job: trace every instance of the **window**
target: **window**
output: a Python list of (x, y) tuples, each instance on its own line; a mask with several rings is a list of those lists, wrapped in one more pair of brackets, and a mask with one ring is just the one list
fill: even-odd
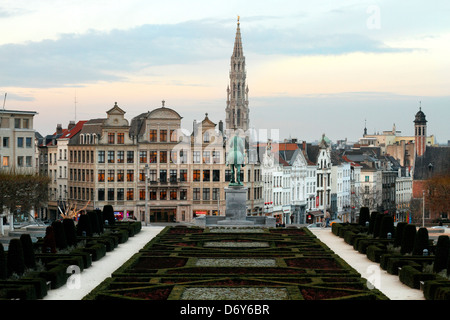
[(156, 142), (157, 140), (157, 130), (153, 129), (151, 129), (149, 133), (149, 141), (152, 142)]
[(193, 181), (200, 181), (200, 170), (193, 170)]
[(117, 200), (119, 201), (123, 201), (124, 199), (124, 188), (118, 188), (117, 191)]
[(113, 182), (114, 180), (115, 170), (108, 170), (108, 182)]
[(24, 138), (22, 137), (18, 137), (17, 140), (17, 147), (19, 148), (23, 148), (24, 146)]
[(26, 167), (31, 167), (32, 165), (32, 158), (31, 156), (27, 156), (26, 159)]
[(369, 194), (370, 192), (370, 187), (369, 186), (365, 186), (365, 194)]
[(140, 189), (139, 192), (139, 199), (142, 200), (146, 200), (146, 198), (145, 189)]
[(193, 200), (200, 200), (200, 188), (193, 188)]
[(114, 188), (108, 188), (108, 192), (107, 197), (108, 201), (114, 201)]
[(127, 151), (127, 163), (134, 163), (134, 151)]
[(131, 201), (134, 200), (134, 189), (132, 188), (128, 188), (127, 191), (126, 199)]
[(194, 151), (193, 154), (193, 162), (196, 163), (200, 163), (200, 151)]
[(117, 177), (117, 181), (119, 182), (123, 182), (124, 180), (124, 170), (118, 170)]
[(117, 136), (117, 144), (124, 144), (124, 133), (118, 133)]
[(160, 151), (160, 163), (167, 163), (167, 151)]
[(160, 172), (160, 182), (167, 182), (167, 170), (163, 169), (161, 169)]
[(2, 166), (5, 167), (9, 167), (9, 156), (3, 156), (2, 162)]
[(187, 170), (185, 169), (180, 169), (180, 181), (184, 181), (183, 182), (187, 181)]
[[(98, 182), (105, 182), (105, 170), (99, 170), (98, 173)], [(72, 169), (71, 170), (72, 172)]]
[(108, 163), (114, 163), (115, 161), (115, 152), (113, 151), (108, 151)]
[(156, 169), (153, 169), (149, 170), (149, 180), (152, 182), (156, 182), (157, 180), (157, 171)]
[(117, 151), (117, 163), (123, 163), (125, 162), (124, 157), (124, 151)]
[(157, 163), (157, 151), (153, 150), (152, 150), (150, 151), (149, 152), (149, 159), (150, 163)]
[(127, 181), (129, 182), (133, 182), (134, 180), (134, 170), (127, 170)]
[(203, 200), (210, 200), (210, 189), (208, 188), (203, 188)]
[(180, 192), (180, 200), (187, 200), (187, 189), (181, 189)]
[(218, 188), (213, 188), (212, 196), (212, 200), (219, 200), (220, 194), (220, 189)]
[(188, 154), (188, 152), (184, 150), (180, 150), (180, 163), (185, 164), (183, 163), (187, 163), (188, 159), (187, 160)]
[(160, 130), (160, 142), (167, 142), (167, 130)]
[(369, 182), (369, 176), (365, 176), (365, 182)]
[(213, 170), (213, 181), (218, 182), (216, 181), (220, 181), (220, 170)]
[[(105, 151), (98, 151), (98, 163), (105, 163)], [(76, 152), (75, 153), (76, 155)]]
[(149, 192), (149, 200), (155, 201), (156, 199), (157, 201), (157, 191), (155, 189), (151, 189)]
[(140, 163), (147, 163), (147, 151), (142, 151), (142, 149), (139, 153), (140, 161)]
[(231, 170), (227, 169), (225, 171), (225, 180), (226, 182), (230, 182), (231, 180)]
[(210, 181), (210, 170), (203, 170), (203, 181)]
[(17, 129), (21, 128), (20, 127), (21, 121), (21, 119), (18, 119), (16, 118), (14, 122), (15, 123), (14, 127)]
[(160, 200), (167, 200), (167, 190), (161, 190), (160, 193)]
[(170, 192), (170, 200), (177, 200), (177, 190), (175, 189), (171, 189)]
[(114, 144), (115, 142), (115, 133), (108, 133), (108, 144)]
[(220, 163), (220, 151), (212, 151), (213, 163)]
[(17, 159), (17, 163), (18, 167), (23, 167), (24, 165), (24, 157), (22, 156), (18, 156)]
[[(26, 146), (27, 148), (31, 148), (32, 146), (32, 138), (30, 137), (26, 137)], [(60, 152), (61, 154), (61, 149)], [(61, 156), (60, 157), (61, 159)]]
[(207, 164), (211, 163), (210, 152), (211, 151), (203, 151), (203, 163)]
[(98, 201), (104, 201), (105, 199), (105, 189), (101, 188), (99, 188), (98, 191)]
[(170, 153), (170, 163), (178, 163), (177, 160), (177, 150), (171, 150)]
[(170, 182), (177, 182), (177, 170), (175, 169), (171, 169), (170, 172)]
[(177, 142), (177, 131), (175, 130), (170, 130), (170, 142)]
[(3, 147), (5, 148), (9, 148), (9, 137), (3, 137)]

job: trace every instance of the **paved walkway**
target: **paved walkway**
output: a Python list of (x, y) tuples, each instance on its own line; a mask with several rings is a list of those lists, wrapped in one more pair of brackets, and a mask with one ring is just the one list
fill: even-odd
[(331, 232), (331, 228), (321, 229), (323, 228), (312, 228), (310, 229), (317, 238), (328, 246), (332, 250), (343, 259), (366, 279), (376, 288), (383, 292), (390, 300), (425, 300), (423, 293), (421, 290), (411, 288), (400, 282), (398, 275), (392, 275), (380, 268), (379, 263), (376, 263), (368, 259), (366, 255), (360, 253), (342, 239)]

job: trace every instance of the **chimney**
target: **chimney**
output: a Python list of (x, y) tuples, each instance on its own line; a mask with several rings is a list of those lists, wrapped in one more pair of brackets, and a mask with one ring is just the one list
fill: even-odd
[(56, 130), (56, 134), (61, 134), (62, 132), (62, 124), (57, 124)]
[(68, 127), (69, 132), (71, 129), (75, 127), (75, 122), (74, 121), (70, 121)]

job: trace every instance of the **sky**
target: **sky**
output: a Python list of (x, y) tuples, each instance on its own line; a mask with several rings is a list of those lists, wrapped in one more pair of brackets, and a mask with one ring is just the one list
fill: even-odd
[(182, 115), (182, 128), (192, 131), (192, 122), (203, 120), (206, 113), (213, 122), (225, 121), (226, 89), (229, 82), (230, 62), (239, 15), (249, 90), (250, 126), (259, 132), (283, 139), (295, 138), (312, 142), (321, 138), (323, 133), (333, 141), (346, 139), (354, 143), (361, 138), (366, 125), (369, 134), (396, 129), (404, 136), (414, 135), (414, 117), (421, 107), (428, 120), (428, 133), (435, 136), (438, 143), (446, 144), (450, 137), (450, 2), (443, 0), (428, 2), (415, 0), (377, 1), (348, 0), (344, 1), (254, 0), (237, 1), (175, 0), (158, 1), (140, 0), (115, 1), (111, 0), (1, 0), (0, 8), (0, 95), (4, 109), (36, 111), (34, 127), (41, 135), (53, 134), (58, 123), (66, 128), (69, 122), (106, 117), (106, 112), (116, 103), (126, 112), (125, 116), (130, 122), (133, 117), (161, 106), (162, 102)]

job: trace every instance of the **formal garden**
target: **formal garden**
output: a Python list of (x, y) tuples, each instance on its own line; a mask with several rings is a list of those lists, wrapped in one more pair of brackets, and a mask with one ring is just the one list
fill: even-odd
[(134, 221), (116, 221), (112, 206), (106, 206), (101, 210), (83, 212), (75, 222), (73, 216), (69, 215), (45, 227), (45, 236), (33, 240), (29, 233), (24, 232), (17, 238), (11, 238), (6, 251), (0, 242), (0, 300), (35, 300), (44, 298), (50, 290), (59, 288), (66, 284), (71, 275), (69, 271), (80, 272), (91, 266), (92, 262), (97, 261), (105, 256), (107, 252), (113, 251), (118, 245), (124, 243), (141, 230), (141, 223)]
[(404, 222), (395, 223), (390, 215), (377, 212), (371, 212), (366, 208), (362, 208), (360, 214), (359, 223), (336, 223), (332, 225), (332, 233), (342, 238), (359, 253), (367, 255), (368, 259), (379, 264), (380, 268), (393, 275), (398, 275), (401, 282), (410, 287), (423, 291), (426, 300), (450, 300), (450, 240), (448, 235), (439, 235), (436, 242), (431, 239), (427, 228)]
[(321, 242), (306, 228), (212, 227), (169, 226), (164, 229), (146, 245), (85, 297), (83, 300), (255, 300), (389, 300), (384, 294), (376, 289), (369, 289), (366, 280), (349, 265)]

